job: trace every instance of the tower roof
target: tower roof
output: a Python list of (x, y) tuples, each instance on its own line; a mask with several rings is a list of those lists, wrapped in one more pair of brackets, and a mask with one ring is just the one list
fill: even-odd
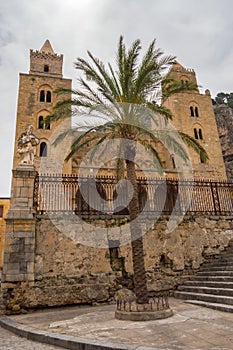
[(48, 53), (52, 54), (56, 54), (55, 53), (53, 49), (49, 40), (47, 39), (40, 50), (40, 52)]
[(186, 68), (181, 65), (178, 61), (174, 61), (173, 66), (172, 64), (171, 70), (186, 71)]

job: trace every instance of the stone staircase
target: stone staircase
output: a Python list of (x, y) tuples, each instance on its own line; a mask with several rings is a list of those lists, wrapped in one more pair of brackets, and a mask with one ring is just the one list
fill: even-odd
[(185, 299), (188, 302), (194, 304), (211, 308), (222, 311), (233, 312), (233, 241), (232, 239), (226, 249), (216, 257), (213, 261), (203, 264), (197, 273), (193, 276), (183, 285), (179, 286), (177, 291), (174, 292), (174, 296), (181, 299)]

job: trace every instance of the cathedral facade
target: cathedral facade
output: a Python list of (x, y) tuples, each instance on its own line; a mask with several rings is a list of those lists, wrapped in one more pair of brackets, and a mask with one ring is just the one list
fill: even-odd
[[(62, 156), (60, 152), (53, 147), (51, 143), (54, 138), (60, 122), (45, 123), (46, 117), (52, 113), (53, 107), (63, 96), (57, 96), (55, 91), (59, 88), (71, 89), (72, 81), (63, 77), (62, 72), (63, 56), (55, 53), (49, 41), (47, 39), (41, 49), (37, 51), (30, 50), (30, 69), (28, 74), (20, 73), (17, 115), (13, 168), (15, 169), (20, 161), (21, 157), (18, 151), (18, 144), (20, 136), (30, 124), (33, 128), (33, 132), (40, 141), (36, 151), (34, 165), (39, 172), (53, 173), (57, 172), (57, 166), (58, 158)], [(210, 93), (207, 89), (203, 95), (197, 90), (176, 94), (168, 98), (163, 104), (173, 112), (173, 118), (172, 123), (175, 128), (195, 138), (204, 148), (207, 152), (209, 159), (203, 164), (198, 154), (189, 149), (192, 170), (194, 179), (215, 180), (213, 181), (226, 180), (226, 174)], [(171, 154), (160, 145), (158, 145), (163, 165), (164, 173), (168, 178), (177, 178), (177, 169), (175, 159), (175, 155)], [(177, 62), (171, 68), (169, 74), (174, 79), (185, 82), (186, 81), (197, 83), (196, 76), (194, 70), (187, 69)], [(70, 174), (79, 172), (80, 163), (82, 162), (83, 154), (82, 152), (67, 163), (66, 162), (59, 168), (62, 172)], [(106, 175), (114, 174), (114, 161), (102, 168), (102, 173)], [(71, 120), (66, 120), (66, 128), (71, 126)], [(100, 164), (94, 162), (92, 168), (98, 167)], [(68, 152), (69, 146), (67, 142), (66, 147)], [(43, 161), (43, 167), (41, 167), (41, 161)], [(145, 172), (147, 169), (140, 169)], [(88, 153), (86, 149), (83, 153)]]

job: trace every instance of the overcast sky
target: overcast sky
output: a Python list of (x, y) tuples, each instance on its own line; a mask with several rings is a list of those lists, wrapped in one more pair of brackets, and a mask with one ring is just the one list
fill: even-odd
[(156, 37), (158, 46), (164, 50), (165, 54), (171, 54), (176, 56), (178, 61), (187, 68), (193, 68), (196, 72), (199, 84), (205, 89), (209, 88), (213, 97), (220, 91), (228, 92), (233, 91), (232, 67), (233, 61), (233, 0), (92, 0), (42, 0), (38, 1), (24, 0), (8, 0), (0, 2), (0, 98), (1, 116), (0, 139), (0, 162), (1, 166), (0, 181), (0, 197), (10, 196), (10, 185), (14, 135), (15, 127), (19, 72), (27, 73), (29, 69), (29, 49), (40, 49), (46, 39), (50, 40), (55, 52), (64, 54), (64, 77), (72, 78), (74, 87), (77, 73), (73, 67), (73, 63), (77, 57), (86, 57), (86, 51), (89, 50), (105, 62), (113, 61), (119, 36), (123, 33), (127, 45), (139, 37), (142, 41), (144, 48)]

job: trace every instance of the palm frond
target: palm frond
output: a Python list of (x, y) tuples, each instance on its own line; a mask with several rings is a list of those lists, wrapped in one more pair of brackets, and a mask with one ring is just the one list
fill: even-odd
[(173, 153), (179, 156), (183, 160), (186, 162), (189, 158), (189, 156), (184, 146), (183, 141), (181, 137), (179, 137), (179, 133), (175, 130), (167, 129), (162, 129), (160, 130), (155, 130), (152, 132), (156, 135), (156, 139), (160, 141), (169, 151), (171, 153)]
[(73, 137), (76, 133), (77, 135), (77, 131), (73, 129), (70, 129), (66, 130), (58, 135), (58, 137), (54, 140), (55, 141), (51, 144), (56, 147), (56, 146), (66, 138), (69, 137)]
[(179, 131), (179, 134), (184, 142), (198, 154), (200, 155), (200, 160), (204, 163), (209, 159), (208, 155), (206, 151), (198, 141), (194, 138), (184, 133)]
[(153, 102), (147, 102), (146, 106), (155, 113), (158, 114), (162, 116), (167, 120), (172, 120), (173, 118), (173, 117), (172, 113), (170, 109), (162, 105), (158, 105), (157, 103)]
[(103, 63), (98, 59), (95, 57), (88, 51), (88, 54), (90, 58), (91, 58), (98, 70), (103, 79), (103, 82), (105, 82), (103, 91), (101, 91), (105, 96), (107, 98), (112, 102), (112, 101), (117, 99), (119, 95), (117, 87), (115, 84), (115, 83), (114, 79), (111, 78), (105, 68)]
[[(67, 161), (71, 159), (74, 155), (76, 153), (80, 150), (84, 148), (84, 146), (86, 146), (93, 141), (99, 139), (99, 135), (96, 135), (92, 137), (87, 139), (83, 139), (85, 140), (81, 142), (78, 142), (74, 141), (71, 146), (71, 150), (68, 154), (65, 160)], [(74, 144), (75, 142), (75, 146)]]
[(164, 101), (169, 97), (175, 94), (190, 91), (197, 91), (198, 88), (196, 84), (192, 82), (186, 81), (178, 81), (174, 79), (172, 79), (168, 77), (169, 78), (165, 78), (162, 83), (162, 91), (163, 101)]
[(145, 139), (139, 139), (139, 141), (152, 156), (153, 158), (154, 164), (159, 165), (158, 167), (157, 165), (157, 169), (160, 175), (164, 174), (163, 173), (162, 168), (162, 162), (160, 157), (157, 151), (149, 141)]
[(101, 137), (99, 134), (98, 139), (98, 140), (95, 144), (91, 151), (90, 156), (90, 160), (92, 161), (94, 156), (96, 153), (98, 149), (98, 145), (102, 144), (108, 137), (112, 135), (111, 133), (105, 133), (105, 135)]

